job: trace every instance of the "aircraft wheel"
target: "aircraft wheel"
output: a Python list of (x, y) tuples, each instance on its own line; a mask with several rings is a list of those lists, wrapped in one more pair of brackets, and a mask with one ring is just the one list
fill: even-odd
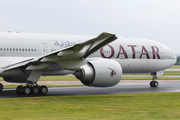
[(48, 92), (48, 88), (46, 86), (42, 86), (39, 88), (39, 92), (43, 95), (47, 94)]
[(23, 86), (21, 85), (16, 88), (16, 92), (19, 96), (20, 95), (23, 93)]
[(0, 83), (0, 93), (3, 89), (3, 84)]
[(39, 87), (37, 86), (33, 86), (31, 90), (32, 94), (37, 95), (39, 94)]
[(151, 81), (150, 84), (151, 87), (153, 87), (153, 82), (155, 81)]
[(23, 89), (23, 93), (26, 95), (30, 95), (31, 93), (31, 87), (27, 86), (26, 85)]
[(151, 87), (158, 87), (158, 85), (159, 85), (157, 81), (151, 81), (150, 84)]
[(157, 81), (154, 81), (153, 83), (153, 87), (158, 87), (158, 85), (159, 85)]

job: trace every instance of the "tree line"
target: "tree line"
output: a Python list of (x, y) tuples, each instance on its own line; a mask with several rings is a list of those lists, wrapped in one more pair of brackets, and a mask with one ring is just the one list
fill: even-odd
[(180, 56), (177, 57), (177, 63), (176, 61), (175, 65), (180, 65)]

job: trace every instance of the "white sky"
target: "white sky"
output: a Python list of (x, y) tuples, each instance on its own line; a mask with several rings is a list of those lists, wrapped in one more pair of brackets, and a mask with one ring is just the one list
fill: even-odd
[(115, 33), (119, 37), (137, 37), (150, 39), (162, 43), (166, 45), (172, 49), (175, 54), (180, 53), (180, 0), (0, 0), (0, 31), (10, 31), (14, 32), (18, 31), (22, 32), (41, 33), (69, 34), (88, 35), (93, 35), (97, 36), (102, 32), (108, 32)]

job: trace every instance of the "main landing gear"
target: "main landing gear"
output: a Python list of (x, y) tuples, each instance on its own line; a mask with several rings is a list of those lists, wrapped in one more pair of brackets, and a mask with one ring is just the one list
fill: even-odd
[(29, 94), (37, 95), (41, 94), (42, 95), (46, 95), (48, 91), (48, 88), (47, 87), (43, 85), (44, 86), (38, 86), (36, 82), (35, 84), (37, 85), (34, 85), (34, 83), (32, 84), (27, 83), (27, 86), (24, 86), (24, 87), (21, 85), (16, 88), (16, 93), (19, 95), (24, 95), (22, 94), (27, 95), (31, 95)]
[(155, 80), (157, 79), (156, 72), (150, 74), (154, 77), (153, 78), (151, 82), (150, 81), (150, 86), (153, 87), (158, 87), (159, 83), (156, 81)]

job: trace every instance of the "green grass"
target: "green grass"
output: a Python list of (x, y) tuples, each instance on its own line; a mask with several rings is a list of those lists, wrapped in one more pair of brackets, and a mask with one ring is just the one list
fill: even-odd
[[(136, 77), (124, 77), (124, 76), (120, 79), (123, 80), (152, 80), (152, 77), (142, 77), (136, 76), (138, 77), (134, 76)], [(158, 77), (157, 81), (158, 80), (180, 80), (180, 77)]]
[(151, 73), (125, 73), (122, 75), (151, 75)]
[[(133, 77), (129, 76), (124, 76), (120, 79), (123, 80), (152, 80), (152, 76), (131, 76)], [(72, 80), (70, 80), (71, 78), (71, 76), (68, 76), (68, 80), (64, 80), (60, 79), (59, 80), (57, 79), (62, 77), (61, 76), (59, 77), (53, 76), (51, 77), (47, 77), (44, 79), (41, 78), (40, 81), (80, 81), (78, 79), (74, 79), (73, 75), (72, 78)], [(180, 77), (163, 77), (159, 76), (158, 79), (159, 80), (180, 80)], [(4, 81), (4, 80), (0, 78), (0, 81)], [(63, 76), (64, 79), (66, 76)], [(134, 75), (136, 74), (132, 74), (130, 75)], [(143, 73), (142, 75), (144, 75)]]
[(104, 95), (99, 95), (77, 96), (71, 96), (61, 97), (63, 96), (55, 97), (42, 97), (24, 98), (4, 99), (0, 99), (0, 104), (1, 108), (0, 113), (2, 120), (20, 120), (24, 119), (29, 120), (61, 120), (91, 120), (121, 120), (151, 120), (175, 120), (180, 118), (180, 112), (179, 108), (180, 104), (180, 93), (141, 93), (137, 94), (126, 94)]
[(40, 81), (77, 81), (78, 79), (74, 76), (44, 76), (46, 77), (42, 76), (40, 77)]
[(175, 65), (169, 68), (170, 69), (180, 69), (180, 65)]
[[(82, 84), (80, 85), (46, 85), (48, 88), (53, 87), (72, 87), (81, 86), (85, 86)], [(19, 85), (4, 85), (4, 89), (10, 89), (15, 88)], [(25, 86), (25, 85), (24, 84), (24, 86)]]
[[(41, 76), (39, 80), (42, 81), (78, 81), (76, 80), (80, 81), (74, 76), (44, 76), (46, 77), (42, 76)], [(0, 81), (4, 81), (2, 77), (0, 77)]]
[[(163, 75), (180, 75), (180, 71), (163, 71)], [(131, 73), (129, 74), (122, 74), (125, 75), (151, 75), (151, 73)]]
[(163, 75), (180, 75), (180, 71), (163, 71)]

